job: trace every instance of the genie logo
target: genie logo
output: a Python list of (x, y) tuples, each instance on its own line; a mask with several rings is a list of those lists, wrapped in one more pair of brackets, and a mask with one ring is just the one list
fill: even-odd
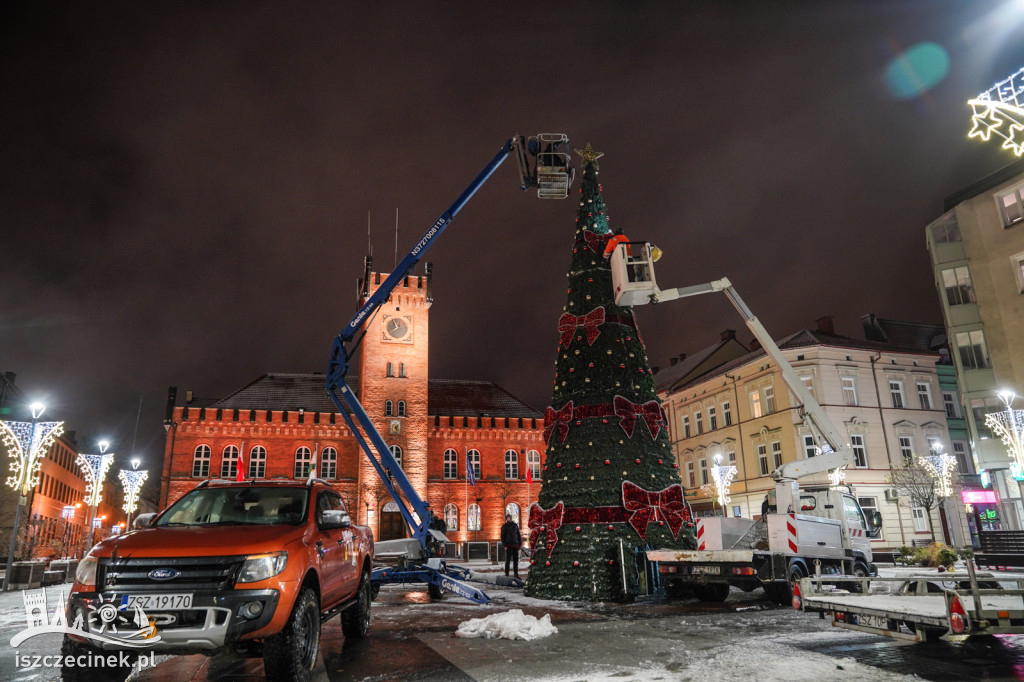
[(159, 568), (153, 570), (148, 573), (148, 577), (154, 580), (163, 581), (174, 579), (180, 575), (180, 571), (172, 568)]
[(472, 600), (475, 596), (474, 591), (457, 581), (446, 578), (443, 578), (440, 584), (441, 588), (455, 594)]

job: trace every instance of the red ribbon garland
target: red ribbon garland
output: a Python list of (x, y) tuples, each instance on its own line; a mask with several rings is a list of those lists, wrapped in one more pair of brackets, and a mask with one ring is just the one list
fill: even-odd
[(613, 402), (615, 416), (620, 416), (620, 424), (628, 437), (632, 437), (637, 417), (642, 417), (654, 439), (658, 436), (662, 423), (668, 423), (661, 405), (656, 399), (641, 404), (632, 402), (621, 396), (615, 395)]
[(573, 402), (569, 401), (560, 409), (556, 411), (550, 406), (546, 408), (544, 420), (544, 430), (543, 435), (545, 444), (549, 442), (553, 431), (557, 428), (560, 440), (560, 442), (564, 442), (569, 430), (569, 423), (573, 417)]
[(689, 506), (685, 503), (682, 486), (676, 483), (660, 491), (647, 491), (628, 481), (623, 481), (622, 486), (623, 505), (627, 511), (634, 512), (629, 519), (630, 525), (635, 529), (642, 539), (645, 539), (648, 524), (652, 522), (663, 522), (668, 524), (675, 538), (678, 538), (679, 530), (684, 522), (691, 520), (692, 516)]
[(583, 316), (577, 316), (566, 312), (559, 318), (558, 329), (561, 336), (560, 343), (568, 348), (577, 327), (583, 326), (589, 345), (592, 345), (600, 333), (599, 326), (605, 322), (605, 308), (600, 306)]
[(557, 531), (562, 525), (565, 508), (563, 502), (559, 502), (549, 510), (543, 510), (537, 502), (530, 506), (528, 526), (530, 530), (530, 546), (535, 553), (538, 547), (537, 541), (540, 536), (544, 536), (548, 558), (558, 541)]

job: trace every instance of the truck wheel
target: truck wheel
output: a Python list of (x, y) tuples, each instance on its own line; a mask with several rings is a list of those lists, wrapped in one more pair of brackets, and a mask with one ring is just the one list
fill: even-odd
[[(852, 575), (863, 578), (869, 576), (869, 572), (867, 566), (860, 562), (855, 564)], [(865, 589), (871, 583), (852, 582), (847, 584), (847, 588), (850, 592), (857, 593), (863, 593)]]
[[(65, 682), (122, 682), (133, 672), (135, 663), (138, 657), (137, 653), (130, 653), (128, 656), (131, 663), (128, 667), (93, 667), (71, 666), (61, 668), (61, 679)], [(76, 642), (65, 634), (61, 648), (62, 660), (69, 656), (77, 657), (92, 654), (99, 655), (116, 655), (120, 660), (120, 652), (100, 650), (87, 644)]]
[(693, 592), (691, 588), (687, 584), (677, 580), (673, 580), (671, 581), (667, 581), (664, 586), (666, 597), (670, 599), (688, 598), (692, 596)]
[(428, 594), (432, 600), (442, 599), (444, 596), (444, 590), (439, 586), (429, 582), (428, 587)]
[(697, 598), (703, 602), (724, 602), (728, 596), (730, 591), (728, 584), (716, 583), (709, 583), (705, 585), (697, 586), (694, 591)]
[(362, 638), (366, 635), (369, 629), (371, 617), (371, 598), (370, 575), (368, 571), (363, 571), (356, 597), (356, 604), (342, 612), (341, 617), (343, 635), (348, 639)]
[(267, 639), (264, 644), (264, 662), (265, 672), (268, 679), (302, 682), (310, 679), (319, 654), (320, 624), (320, 604), (316, 593), (310, 587), (304, 587), (297, 600), (287, 623), (281, 632)]

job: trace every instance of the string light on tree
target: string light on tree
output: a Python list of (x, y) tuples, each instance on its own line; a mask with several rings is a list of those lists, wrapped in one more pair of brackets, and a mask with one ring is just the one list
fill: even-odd
[(977, 138), (987, 142), (995, 135), (1003, 139), (1002, 148), (1010, 150), (1018, 156), (1024, 155), (1024, 68), (967, 102), (972, 107), (972, 127), (968, 134), (968, 138)]

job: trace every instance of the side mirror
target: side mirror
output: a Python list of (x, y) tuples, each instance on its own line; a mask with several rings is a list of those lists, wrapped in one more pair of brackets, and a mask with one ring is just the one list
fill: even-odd
[(319, 526), (323, 529), (335, 529), (347, 527), (351, 525), (351, 520), (348, 514), (342, 510), (323, 510)]
[(873, 510), (871, 517), (871, 523), (874, 528), (881, 528), (882, 524), (882, 516), (879, 510)]
[(145, 513), (139, 515), (132, 523), (132, 529), (143, 529), (149, 527), (157, 515), (156, 513)]

